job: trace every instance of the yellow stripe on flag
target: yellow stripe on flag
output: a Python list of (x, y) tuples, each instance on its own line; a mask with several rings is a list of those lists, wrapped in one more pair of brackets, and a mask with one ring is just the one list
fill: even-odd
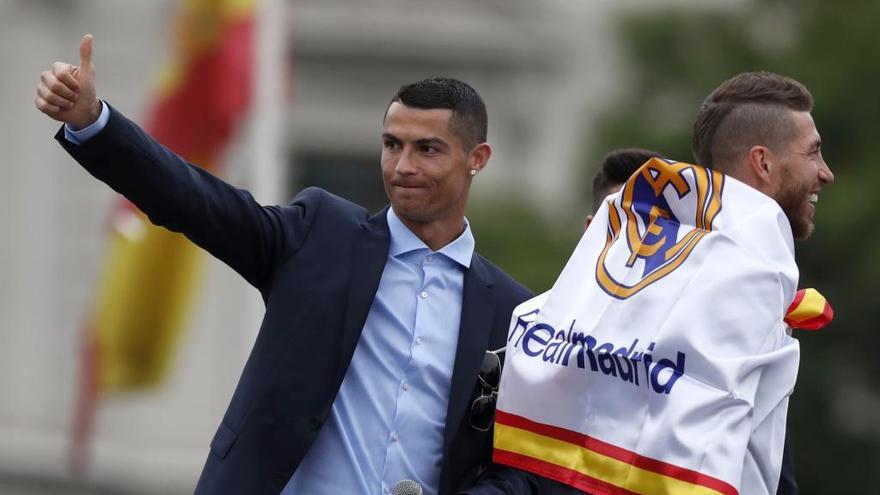
[(814, 288), (805, 289), (804, 296), (800, 303), (787, 314), (786, 317), (795, 320), (814, 317), (823, 313), (826, 302), (825, 298)]
[(182, 236), (152, 225), (139, 211), (125, 211), (118, 214), (134, 217), (127, 222), (143, 222), (137, 235), (126, 236), (117, 231), (112, 234), (102, 283), (94, 314), (97, 335), (98, 383), (101, 389), (110, 392), (137, 386), (150, 386), (160, 384), (167, 374), (175, 345), (181, 338), (181, 328), (190, 312), (194, 292), (201, 272), (202, 258), (199, 248)]
[(495, 448), (511, 452), (559, 466), (611, 485), (642, 495), (719, 495), (721, 492), (697, 484), (691, 483), (640, 468), (633, 465), (574, 444), (495, 422)]

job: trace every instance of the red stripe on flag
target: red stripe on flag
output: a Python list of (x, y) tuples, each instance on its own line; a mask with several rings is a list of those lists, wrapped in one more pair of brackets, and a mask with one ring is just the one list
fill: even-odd
[(802, 289), (801, 290), (797, 290), (794, 299), (786, 311), (785, 315), (787, 315), (797, 308), (797, 307), (803, 300), (806, 294), (806, 290)]
[(583, 434), (554, 426), (536, 422), (520, 416), (496, 410), (495, 419), (498, 423), (521, 429), (576, 445), (600, 454), (640, 468), (682, 481), (706, 487), (727, 495), (738, 495), (736, 488), (724, 481), (692, 470), (640, 455), (636, 453)]
[(815, 317), (797, 323), (796, 328), (800, 330), (819, 330), (825, 327), (833, 319), (834, 315), (833, 308), (826, 301), (826, 303), (821, 314)]
[(199, 160), (199, 166), (208, 167), (215, 165), (216, 154), (223, 150), (230, 139), (233, 131), (243, 118), (251, 99), (252, 79), (250, 75), (255, 57), (254, 50), (254, 21), (251, 15), (224, 26), (223, 31), (207, 51), (197, 54), (193, 59), (188, 61), (180, 83), (168, 94), (162, 96), (153, 108), (148, 121), (147, 130), (156, 140), (190, 161)]

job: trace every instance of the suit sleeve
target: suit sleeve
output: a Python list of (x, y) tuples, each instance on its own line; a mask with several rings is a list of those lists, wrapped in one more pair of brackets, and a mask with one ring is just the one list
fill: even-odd
[(242, 275), (250, 283), (262, 291), (269, 286), (274, 269), (280, 262), (298, 249), (308, 232), (322, 198), (319, 189), (305, 190), (287, 207), (263, 207), (246, 191), (234, 187), (196, 166), (189, 163), (154, 140), (135, 124), (111, 107), (110, 118), (105, 128), (87, 142), (77, 146), (67, 141), (62, 128), (55, 137), (65, 150), (92, 175), (123, 195), (147, 215), (152, 223), (183, 234)]

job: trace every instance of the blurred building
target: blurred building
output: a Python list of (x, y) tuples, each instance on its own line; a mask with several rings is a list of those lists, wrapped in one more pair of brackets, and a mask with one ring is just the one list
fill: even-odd
[[(58, 127), (33, 108), (33, 93), (39, 74), (55, 60), (76, 62), (78, 41), (84, 32), (94, 33), (99, 95), (137, 121), (149, 105), (155, 70), (168, 53), (169, 24), (176, 2), (164, 0), (146, 2), (103, 0), (0, 0), (0, 51), (4, 76), (0, 81), (2, 159), (0, 187), (0, 275), (0, 491), (10, 493), (146, 493), (191, 493), (208, 450), (208, 444), (230, 397), (258, 327), (262, 309), (258, 294), (227, 268), (212, 260), (169, 384), (156, 390), (108, 398), (101, 408), (96, 425), (92, 474), (85, 480), (72, 480), (67, 470), (69, 431), (77, 387), (80, 328), (89, 311), (105, 248), (105, 224), (114, 195), (79, 168), (50, 138)], [(447, 75), (469, 81), (485, 98), (490, 114), (489, 139), (495, 151), (488, 167), (475, 181), (473, 202), (515, 198), (542, 212), (549, 219), (587, 200), (579, 187), (590, 119), (625, 82), (611, 22), (618, 9), (643, 2), (490, 0), (415, 1), (411, 0), (265, 0), (271, 10), (261, 22), (276, 26), (275, 46), (292, 66), (288, 102), (274, 101), (253, 113), (258, 117), (276, 110), (281, 159), (269, 166), (251, 167), (252, 156), (267, 144), (265, 122), (251, 121), (229, 156), (226, 177), (266, 201), (282, 201), (304, 185), (317, 184), (376, 209), (385, 203), (378, 168), (382, 113), (400, 84), (428, 76)]]
[[(295, 94), (287, 122), (293, 167), (289, 183), (297, 185), (318, 180), (337, 186), (332, 188), (377, 206), (385, 203), (376, 168), (382, 111), (400, 83), (437, 75), (447, 75), (468, 81), (484, 95), (490, 114), (490, 140), (495, 152), (485, 173), (475, 184), (478, 197), (502, 195), (523, 196), (548, 212), (576, 202), (577, 189), (571, 178), (581, 152), (585, 111), (598, 104), (615, 82), (606, 11), (602, 2), (457, 1), (443, 2), (371, 1), (367, 2), (309, 0), (296, 2), (288, 12), (295, 64)], [(336, 167), (344, 167), (352, 173), (338, 175)]]

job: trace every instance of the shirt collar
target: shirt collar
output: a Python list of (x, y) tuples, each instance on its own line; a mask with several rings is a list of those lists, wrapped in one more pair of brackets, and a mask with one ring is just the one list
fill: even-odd
[[(431, 252), (430, 248), (409, 229), (398, 217), (391, 206), (387, 211), (387, 218), (390, 234), (390, 242), (389, 255), (396, 257), (402, 254), (421, 249), (425, 249)], [(464, 231), (454, 240), (440, 249), (437, 253), (442, 254), (466, 268), (470, 267), (475, 245), (475, 241), (468, 222), (465, 217), (464, 222)]]

